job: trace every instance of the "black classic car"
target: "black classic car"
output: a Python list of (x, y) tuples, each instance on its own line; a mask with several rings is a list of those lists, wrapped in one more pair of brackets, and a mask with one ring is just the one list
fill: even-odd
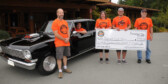
[[(54, 43), (55, 37), (51, 28), (52, 24), (53, 21), (48, 21), (47, 23), (43, 25), (40, 32), (26, 35), (17, 37), (15, 38), (10, 38), (1, 42), (0, 41), (0, 45), (2, 49), (1, 55), (0, 57), (6, 61), (7, 63), (8, 64), (12, 66), (21, 67), (30, 70), (36, 69), (37, 68), (41, 75), (48, 75), (55, 72), (55, 71), (57, 67), (55, 55), (56, 54), (55, 50), (55, 46)], [(70, 40), (71, 46), (71, 55), (68, 59), (68, 60), (77, 56), (84, 53), (94, 49), (95, 47), (95, 29), (94, 31), (95, 25), (95, 21), (91, 19), (78, 19), (74, 20), (66, 20), (68, 23), (69, 28), (71, 32), (71, 36)], [(75, 26), (79, 21), (82, 25), (82, 29), (83, 28), (87, 30), (87, 34), (85, 34), (75, 33), (74, 30)]]

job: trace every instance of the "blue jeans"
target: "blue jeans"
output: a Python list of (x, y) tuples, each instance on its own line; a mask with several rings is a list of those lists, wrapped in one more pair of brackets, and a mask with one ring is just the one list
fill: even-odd
[[(146, 55), (146, 60), (149, 59), (150, 59), (151, 52), (149, 48), (150, 40), (147, 40), (147, 44)], [(137, 52), (138, 59), (142, 59), (142, 52), (143, 51), (139, 50)]]

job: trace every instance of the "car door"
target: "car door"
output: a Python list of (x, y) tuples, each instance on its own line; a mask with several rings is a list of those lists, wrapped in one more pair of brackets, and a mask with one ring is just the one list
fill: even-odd
[[(71, 49), (72, 55), (74, 55), (79, 54), (86, 51), (91, 47), (92, 43), (93, 42), (88, 42), (92, 39), (90, 39), (92, 34), (89, 30), (89, 26), (88, 21), (84, 21), (79, 23), (83, 24), (82, 25), (82, 28), (87, 29), (85, 30), (89, 33), (85, 34), (79, 34), (81, 33), (71, 34), (71, 48), (72, 50)], [(72, 29), (72, 33), (74, 30), (75, 29)], [(76, 21), (75, 25), (77, 23)]]
[(89, 46), (90, 48), (94, 48), (95, 46), (95, 21), (91, 20), (92, 21), (88, 21), (88, 29), (89, 27), (88, 32), (89, 30), (88, 34), (90, 35), (89, 40)]

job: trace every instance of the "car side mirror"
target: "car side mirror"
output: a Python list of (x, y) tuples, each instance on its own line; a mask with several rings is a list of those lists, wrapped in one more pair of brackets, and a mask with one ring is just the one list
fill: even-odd
[(72, 36), (76, 36), (77, 32), (76, 31), (72, 31), (71, 37)]
[(72, 34), (76, 34), (78, 32), (74, 31), (73, 32)]

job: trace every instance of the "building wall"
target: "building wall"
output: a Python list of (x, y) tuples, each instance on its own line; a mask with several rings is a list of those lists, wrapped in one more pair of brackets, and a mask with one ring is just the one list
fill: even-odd
[[(52, 5), (46, 5), (49, 4), (45, 2), (43, 3), (39, 2), (38, 4), (38, 0), (36, 0), (37, 5), (40, 5), (38, 6), (33, 6), (35, 5), (33, 2), (34, 1), (25, 2), (16, 2), (16, 3), (12, 1), (13, 2), (3, 0), (2, 4), (1, 2), (0, 5), (0, 29), (7, 30), (5, 31), (10, 31), (11, 28), (15, 28), (17, 29), (19, 27), (24, 28), (27, 32), (24, 33), (32, 33), (40, 30), (41, 26), (45, 23), (44, 22), (51, 20), (54, 20), (56, 17), (56, 10), (59, 8), (63, 8), (65, 12), (64, 19), (75, 19), (79, 17), (82, 18), (92, 18), (91, 16), (90, 9), (94, 8), (93, 7), (93, 5), (86, 4), (70, 3), (68, 2), (64, 3), (58, 2), (58, 3), (54, 1), (55, 4), (50, 3), (48, 3)], [(34, 4), (34, 5), (31, 5), (31, 2)], [(15, 1), (19, 1), (21, 0), (17, 0)], [(21, 5), (24, 4), (26, 5)], [(21, 7), (18, 7), (19, 6)]]

